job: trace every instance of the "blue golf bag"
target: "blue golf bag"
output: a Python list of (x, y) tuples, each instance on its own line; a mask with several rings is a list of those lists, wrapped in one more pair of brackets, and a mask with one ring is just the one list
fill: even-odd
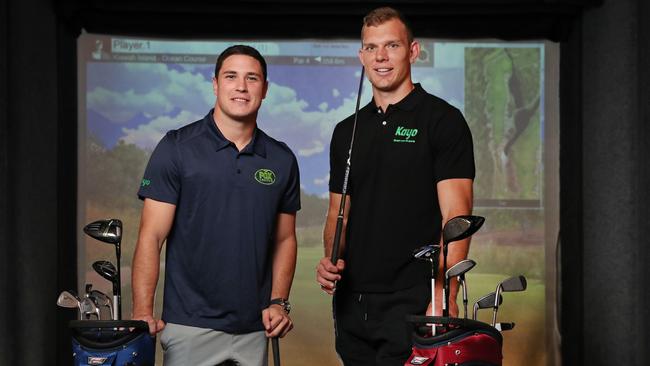
[(107, 320), (74, 320), (69, 323), (72, 333), (72, 343), (74, 366), (81, 366), (97, 365), (106, 366), (155, 366), (155, 348), (156, 338), (150, 336), (147, 323), (143, 321)]

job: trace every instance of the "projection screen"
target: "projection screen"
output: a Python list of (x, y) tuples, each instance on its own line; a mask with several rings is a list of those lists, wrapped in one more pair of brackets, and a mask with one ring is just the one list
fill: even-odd
[[(321, 292), (315, 281), (314, 269), (322, 254), (322, 229), (327, 206), (329, 164), (328, 159), (330, 137), (336, 123), (354, 112), (360, 69), (358, 40), (186, 40), (138, 38), (83, 33), (78, 40), (78, 256), (79, 290), (85, 283), (110, 294), (111, 284), (94, 273), (90, 265), (97, 260), (115, 260), (113, 248), (83, 235), (84, 224), (102, 218), (120, 218), (124, 224), (122, 271), (124, 318), (128, 318), (131, 311), (130, 267), (136, 240), (142, 203), (136, 196), (149, 155), (165, 132), (202, 118), (215, 103), (211, 84), (216, 56), (229, 45), (243, 43), (256, 47), (267, 58), (270, 87), (258, 117), (259, 127), (275, 138), (287, 143), (299, 160), (302, 204), (297, 220), (298, 264), (291, 294), (295, 329), (280, 342), (284, 365), (339, 365), (334, 349), (330, 297)], [(558, 44), (541, 41), (516, 42), (419, 39), (423, 50), (413, 69), (413, 78), (429, 92), (442, 98), (463, 111), (473, 134), (477, 172), (475, 183), (474, 213), (487, 217), (486, 225), (473, 237), (469, 257), (479, 263), (467, 276), (470, 303), (495, 289), (497, 282), (520, 273), (528, 278), (527, 292), (505, 294), (498, 319), (516, 322), (516, 329), (504, 333), (504, 365), (555, 365), (558, 339), (555, 320), (556, 293), (556, 241), (559, 225)], [(160, 277), (155, 310), (160, 314), (164, 276)], [(371, 100), (371, 89), (366, 79), (361, 100), (363, 105)], [(478, 318), (489, 322), (491, 314), (486, 311)]]

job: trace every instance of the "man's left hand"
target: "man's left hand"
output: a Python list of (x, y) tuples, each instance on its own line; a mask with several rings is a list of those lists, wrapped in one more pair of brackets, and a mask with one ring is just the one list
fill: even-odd
[(271, 305), (262, 311), (262, 318), (265, 329), (266, 336), (270, 338), (279, 337), (284, 337), (293, 327), (292, 321), (288, 314), (284, 311), (283, 307), (279, 305)]

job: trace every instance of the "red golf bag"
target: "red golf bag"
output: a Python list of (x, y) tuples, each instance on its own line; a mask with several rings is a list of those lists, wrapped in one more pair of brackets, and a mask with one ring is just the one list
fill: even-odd
[[(485, 323), (468, 319), (441, 317), (419, 316), (408, 316), (406, 321), (413, 325), (413, 332), (412, 336), (413, 342), (412, 353), (406, 362), (405, 366), (419, 365), (442, 366), (448, 365), (469, 366), (502, 366), (502, 336), (498, 330)], [(430, 324), (438, 324), (438, 330), (434, 337), (431, 333), (431, 328)]]

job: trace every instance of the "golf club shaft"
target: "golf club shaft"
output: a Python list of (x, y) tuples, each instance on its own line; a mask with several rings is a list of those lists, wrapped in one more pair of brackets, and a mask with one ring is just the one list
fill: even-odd
[(280, 362), (279, 345), (279, 341), (277, 337), (272, 337), (274, 338), (271, 338), (273, 357), (274, 362), (274, 366), (280, 366)]
[(461, 280), (461, 284), (463, 289), (463, 299), (464, 315), (465, 320), (467, 317), (467, 309), (468, 301), (467, 292), (467, 288), (466, 281), (464, 275), (463, 275)]
[(121, 242), (116, 243), (116, 253), (117, 275), (117, 303), (113, 305), (117, 308), (117, 320), (122, 320), (121, 294)]
[(348, 151), (348, 155), (342, 190), (342, 194), (337, 221), (331, 255), (331, 261), (335, 266), (339, 257), (339, 250), (343, 226), (343, 222), (345, 209), (345, 204), (347, 193), (348, 183), (351, 165), (352, 150), (354, 142), (359, 109), (364, 76), (364, 67), (362, 67), (361, 72), (358, 92), (355, 110), (352, 134), (350, 142), (350, 146)]
[[(431, 281), (431, 298), (432, 316), (435, 316), (435, 278), (436, 277), (432, 276)], [(431, 324), (432, 335), (435, 336), (436, 334), (436, 326), (435, 324)]]

